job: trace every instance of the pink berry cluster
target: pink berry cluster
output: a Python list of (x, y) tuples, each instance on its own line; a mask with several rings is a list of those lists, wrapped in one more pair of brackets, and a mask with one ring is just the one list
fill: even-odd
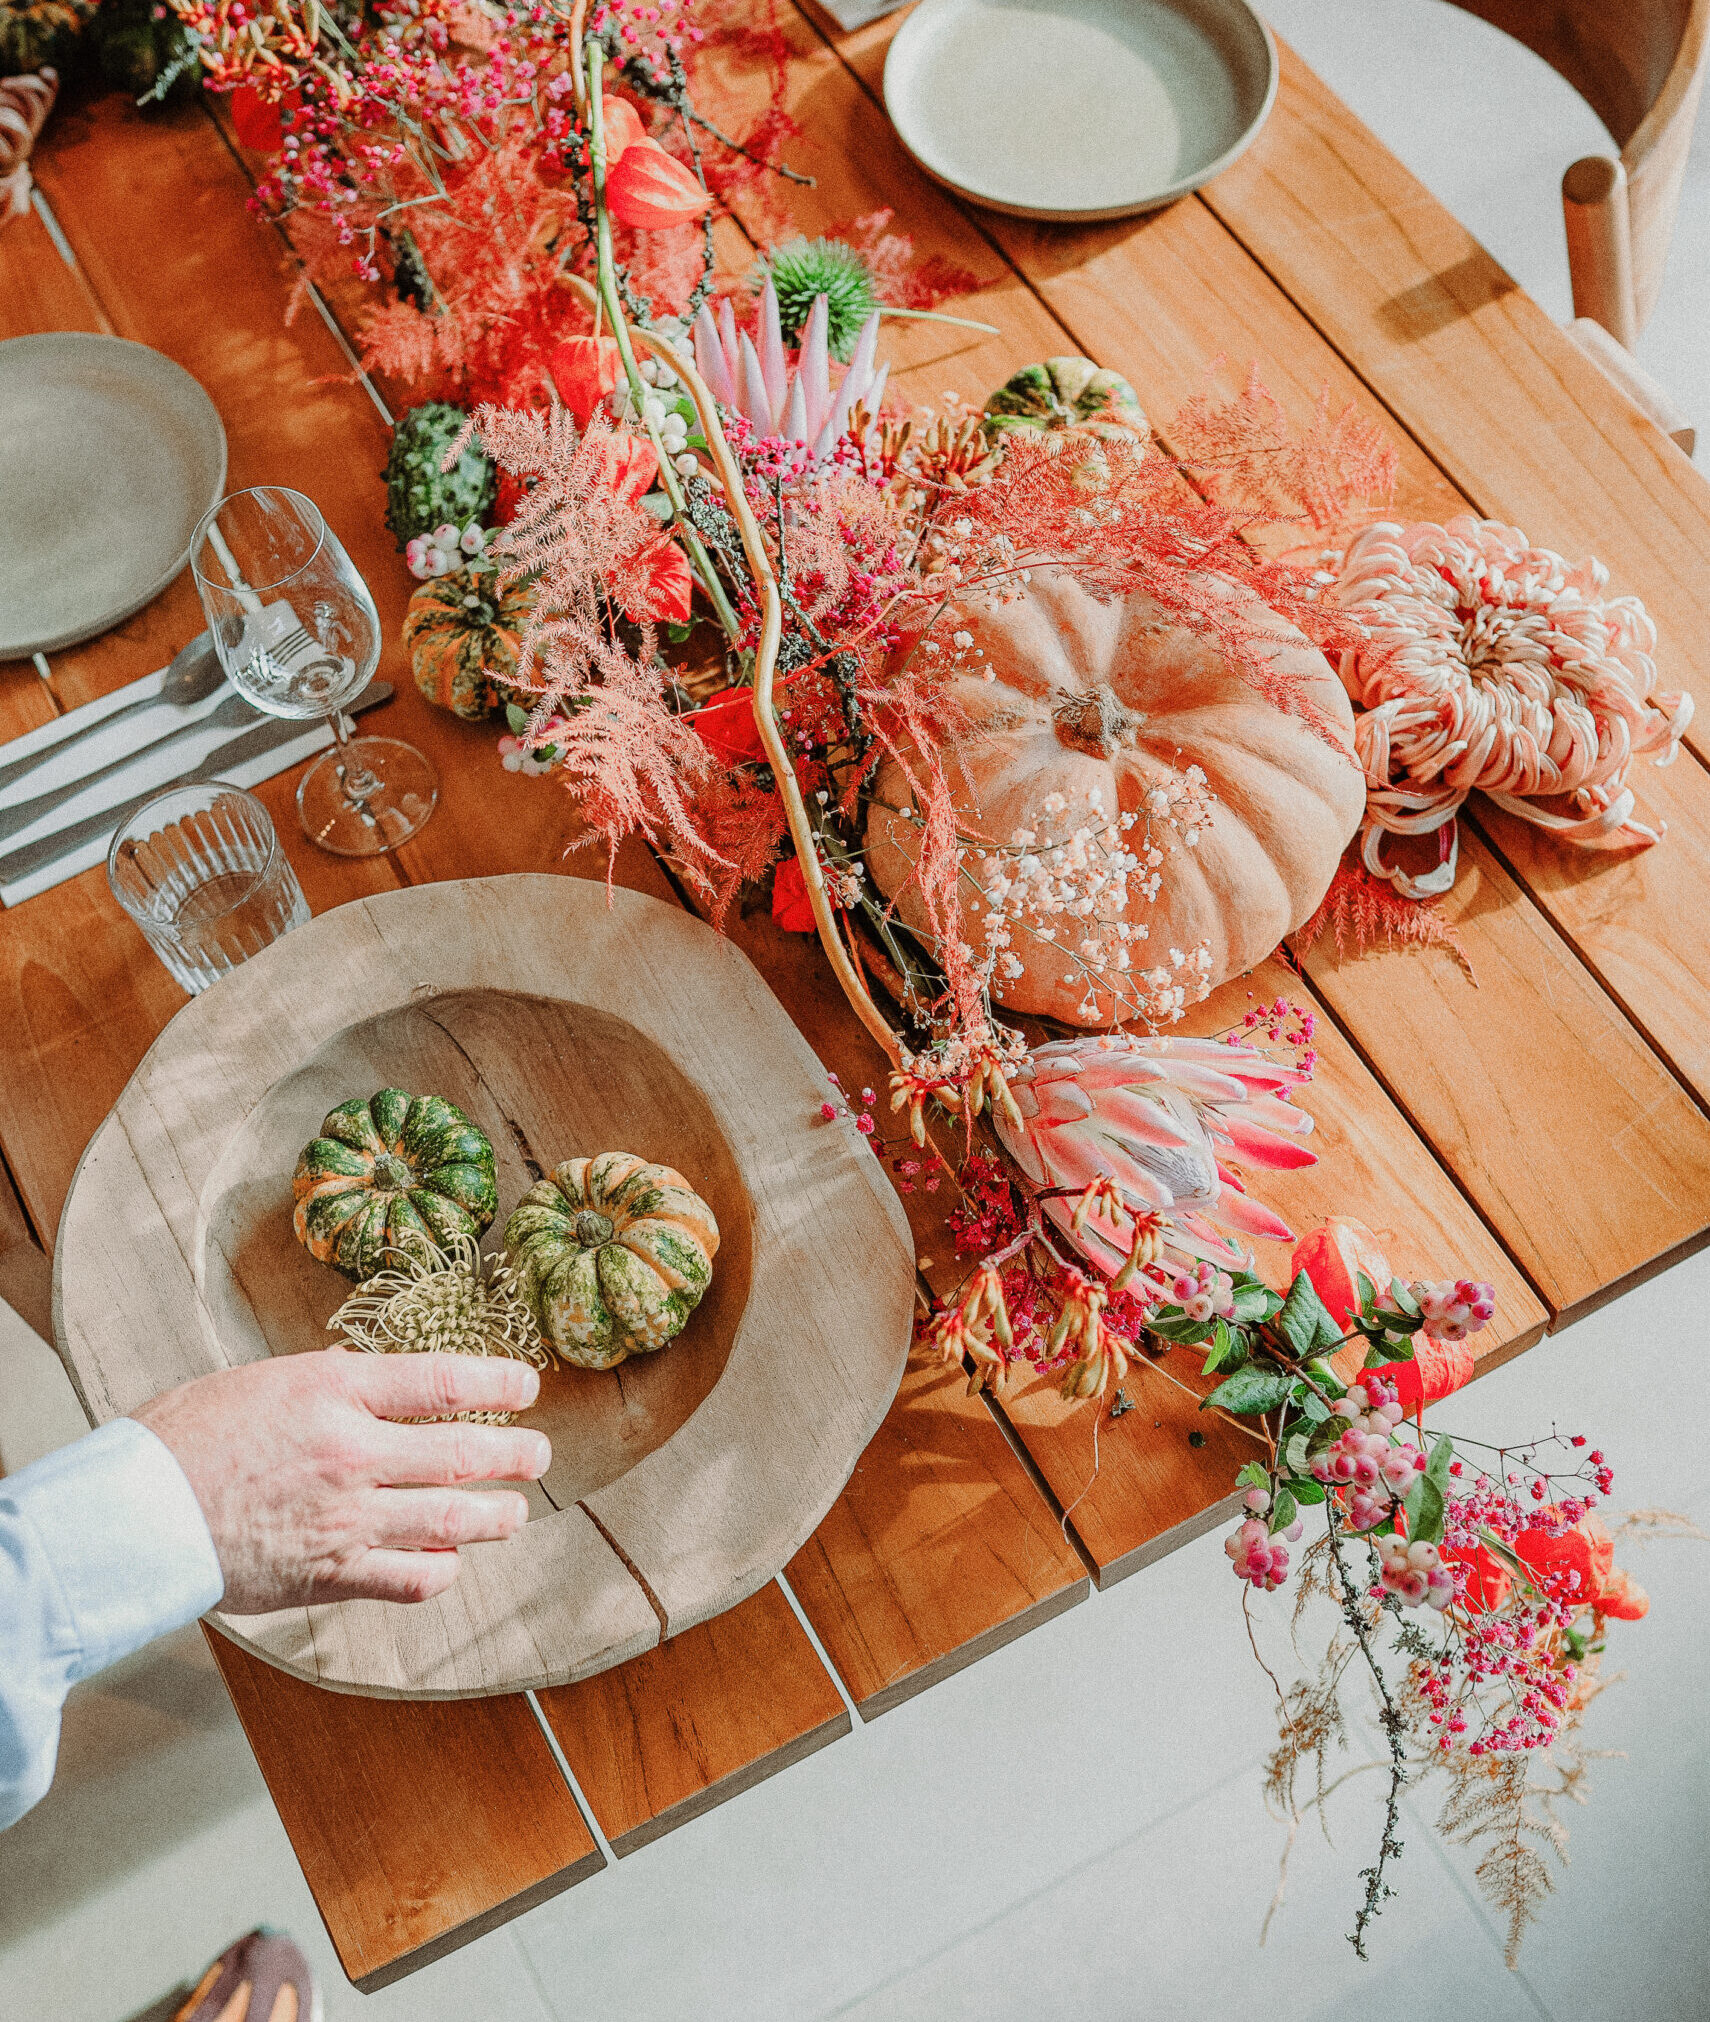
[(1427, 1334), (1440, 1341), (1457, 1342), (1483, 1329), (1495, 1312), (1494, 1288), (1486, 1283), (1461, 1279), (1453, 1281), (1416, 1282), (1408, 1288), (1422, 1310)]
[(1233, 1278), (1203, 1259), (1195, 1265), (1184, 1268), (1166, 1282), (1164, 1296), (1180, 1307), (1187, 1319), (1202, 1323), (1217, 1318), (1232, 1320), (1234, 1315)]
[(1272, 1504), (1267, 1491), (1256, 1487), (1248, 1492), (1244, 1501), (1252, 1514), (1225, 1540), (1225, 1549), (1237, 1577), (1251, 1584), (1258, 1591), (1275, 1591), (1285, 1581), (1290, 1561), (1286, 1541), (1298, 1541), (1303, 1531), (1303, 1522), (1297, 1517), (1279, 1538), (1264, 1519)]
[(1395, 1439), (1394, 1430), (1405, 1416), (1395, 1387), (1367, 1375), (1331, 1407), (1333, 1414), (1347, 1422), (1344, 1430), (1333, 1443), (1315, 1455), (1310, 1466), (1314, 1478), (1327, 1486), (1350, 1488), (1349, 1520), (1352, 1528), (1362, 1532), (1381, 1520), (1427, 1462), (1417, 1445)]
[(1382, 1589), (1397, 1596), (1405, 1606), (1426, 1605), (1441, 1612), (1456, 1596), (1456, 1582), (1451, 1569), (1443, 1563), (1438, 1546), (1421, 1540), (1412, 1542), (1392, 1533), (1375, 1540), (1380, 1562)]

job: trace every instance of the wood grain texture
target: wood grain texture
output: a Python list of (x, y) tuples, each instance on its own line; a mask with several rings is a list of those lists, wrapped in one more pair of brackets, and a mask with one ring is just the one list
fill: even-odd
[(457, 1704), (359, 1700), (325, 1692), (275, 1671), (211, 1631), (210, 1645), (347, 1976), (365, 1993), (383, 1987), (593, 1874), (605, 1865), (525, 1697), (516, 1694)]
[[(502, 1545), (468, 1548), (463, 1578), (444, 1596), (407, 1611), (364, 1602), (224, 1623), (227, 1633), (295, 1674), (348, 1691), (450, 1697), (566, 1682), (595, 1672), (739, 1602), (771, 1578), (824, 1514), (893, 1397), (912, 1327), (913, 1247), (899, 1205), (852, 1126), (819, 1118), (820, 1067), (744, 956), (687, 913), (626, 892), (610, 902), (586, 881), (536, 875), (401, 890), (335, 911), (275, 944), (187, 1006), (149, 1053), (91, 1143), (66, 1209), (56, 1277), (56, 1331), (92, 1420), (103, 1421), (178, 1381), (233, 1363), (320, 1346), (340, 1287), (307, 1263), (289, 1232), (288, 1177), (297, 1153), (335, 1102), (393, 1079), (448, 1096), (489, 1132), (499, 1161), (501, 1202), (518, 1199), (536, 1170), (578, 1153), (621, 1148), (677, 1164), (714, 1205), (724, 1232), (713, 1291), (685, 1329), (685, 1353), (633, 1390), (621, 1461), (590, 1440), (571, 1502)], [(662, 1383), (653, 1432), (638, 1398)]]
[(102, 310), (79, 272), (61, 258), (41, 217), (32, 209), (8, 221), (0, 236), (0, 340), (42, 332), (73, 331), (111, 334)]
[(539, 1704), (603, 1833), (619, 1856), (634, 1851), (850, 1732), (846, 1707), (775, 1580), (730, 1611), (672, 1638), (642, 1657), (577, 1684), (540, 1692)]
[[(1519, 524), (1531, 539), (1576, 559), (1594, 554), (1610, 567), (1614, 589), (1640, 595), (1664, 638), (1663, 687), (1710, 688), (1710, 486), (1661, 431), (1618, 393), (1602, 373), (1293, 53), (1284, 48), (1277, 110), (1249, 153), (1205, 189), (1203, 200), (1399, 419), (1478, 512)], [(1699, 754), (1710, 754), (1710, 731), (1703, 715), (1688, 735)]]
[[(1544, 912), (1681, 1078), (1710, 1096), (1710, 1046), (1700, 1008), (1710, 987), (1710, 945), (1697, 896), (1710, 884), (1710, 775), (1686, 757), (1666, 770), (1641, 763), (1632, 776), (1647, 815), (1668, 820), (1669, 836), (1658, 849), (1609, 855), (1566, 847), (1479, 801), (1474, 821), (1496, 837), (1527, 890), (1478, 883), (1479, 842), (1468, 835), (1463, 878), (1474, 881), (1450, 908), (1479, 986), (1445, 953), (1338, 960), (1327, 945), (1308, 964), (1316, 989), (1398, 1103), (1556, 1308), (1577, 1312), (1598, 1287), (1627, 1282), (1710, 1226), (1710, 1198), (1696, 1178), (1710, 1149), (1710, 1130), (1624, 1019), (1609, 1027), (1609, 997), (1561, 945)], [(1131, 379), (1168, 446), (1173, 416), (1195, 396), (1232, 397), (1252, 360), (1297, 426), (1308, 423), (1323, 396), (1386, 429), (1398, 448), (1397, 516), (1446, 520), (1470, 504), (1205, 205), (1194, 200), (1119, 226), (1067, 230), (989, 219), (999, 243), (1062, 321), (1070, 342)], [(839, 46), (869, 89), (877, 88), (895, 17), (839, 38)], [(1644, 1184), (1611, 1192), (1603, 1149), (1617, 1135)], [(1535, 1147), (1567, 1134), (1577, 1150), (1540, 1162)], [(1576, 1090), (1571, 1117), (1560, 1100), (1564, 1087)]]

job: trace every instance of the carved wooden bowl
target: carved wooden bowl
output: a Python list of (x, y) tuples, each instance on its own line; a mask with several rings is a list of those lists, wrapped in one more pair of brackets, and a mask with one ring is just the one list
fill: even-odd
[(616, 1148), (677, 1167), (714, 1209), (722, 1236), (710, 1289), (675, 1342), (606, 1373), (552, 1367), (528, 1421), (550, 1433), (554, 1465), (530, 1495), (534, 1518), (512, 1541), (466, 1548), (461, 1578), (439, 1599), (413, 1607), (359, 1601), (214, 1621), (237, 1643), (298, 1676), (335, 1689), (399, 1697), (460, 1697), (562, 1683), (595, 1673), (739, 1602), (772, 1577), (820, 1522), (891, 1403), (906, 1357), (912, 1322), (913, 1247), (898, 1201), (851, 1122), (823, 1120), (824, 1070), (756, 971), (737, 950), (687, 913), (578, 878), (532, 875), (430, 885), (351, 903), (295, 931), (185, 1007), (155, 1043), (83, 1156), (56, 1247), (56, 1320), (61, 1351), (95, 1422), (123, 1413), (169, 1386), (222, 1365), (327, 1346), (326, 1321), (351, 1288), (294, 1241), (290, 1179), (298, 1153), (335, 1103), (391, 1085), (449, 1097), (489, 1135), (496, 1153), (500, 1210), (488, 1248), (526, 1187), (563, 1158)]

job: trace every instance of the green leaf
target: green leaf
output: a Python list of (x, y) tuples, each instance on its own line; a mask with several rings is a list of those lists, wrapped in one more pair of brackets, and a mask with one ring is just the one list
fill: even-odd
[(1195, 1345), (1209, 1339), (1212, 1332), (1212, 1326), (1207, 1323), (1184, 1319), (1153, 1321), (1147, 1323), (1147, 1331), (1166, 1341)]
[(1445, 1436), (1437, 1438), (1432, 1448), (1425, 1471), (1427, 1478), (1435, 1482), (1446, 1495), (1450, 1467), (1453, 1457), (1452, 1440)]
[(521, 735), (526, 729), (529, 721), (529, 713), (513, 702), (507, 702), (506, 707), (507, 722), (513, 734)]
[(1410, 1541), (1440, 1543), (1444, 1534), (1445, 1516), (1445, 1501), (1441, 1487), (1426, 1474), (1417, 1475), (1404, 1500), (1408, 1523), (1407, 1533)]
[(1269, 1475), (1264, 1466), (1257, 1462), (1250, 1462), (1243, 1466), (1236, 1476), (1236, 1486), (1244, 1488), (1269, 1489)]
[(1309, 1463), (1309, 1442), (1308, 1433), (1296, 1431), (1286, 1442), (1284, 1456), (1286, 1464), (1293, 1474), (1306, 1474)]
[(1328, 1407), (1319, 1395), (1304, 1382), (1297, 1382), (1292, 1394), (1304, 1417), (1313, 1425), (1324, 1422), (1331, 1415)]
[(1236, 1337), (1220, 1317), (1215, 1321), (1210, 1349), (1203, 1366), (1203, 1373), (1210, 1374), (1225, 1364), (1235, 1345)]
[(1308, 1475), (1290, 1481), (1288, 1486), (1296, 1501), (1302, 1505), (1323, 1503), (1326, 1499), (1326, 1488)]
[(667, 636), (671, 643), (680, 644), (689, 639), (695, 628), (695, 621), (692, 619), (685, 622), (668, 622), (666, 628)]
[(1342, 1337), (1305, 1272), (1296, 1275), (1285, 1300), (1274, 1318), (1274, 1325), (1294, 1356), (1304, 1360), (1319, 1349), (1336, 1346)]
[(1281, 1302), (1270, 1288), (1255, 1280), (1236, 1284), (1233, 1294), (1233, 1315), (1238, 1325), (1268, 1319), (1280, 1308)]
[(1289, 1395), (1292, 1379), (1283, 1372), (1257, 1365), (1250, 1365), (1237, 1371), (1216, 1388), (1201, 1404), (1200, 1409), (1217, 1407), (1237, 1414), (1250, 1415), (1268, 1411), (1283, 1403)]
[(1271, 1532), (1285, 1531), (1295, 1520), (1298, 1513), (1296, 1505), (1297, 1499), (1286, 1487), (1278, 1492), (1270, 1519)]
[(1362, 1314), (1368, 1313), (1375, 1307), (1377, 1295), (1375, 1286), (1370, 1277), (1361, 1269), (1356, 1274), (1356, 1287), (1360, 1310)]

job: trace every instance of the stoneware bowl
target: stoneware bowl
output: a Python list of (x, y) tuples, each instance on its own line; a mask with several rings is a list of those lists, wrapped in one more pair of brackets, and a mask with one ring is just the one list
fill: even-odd
[(1273, 38), (1245, 0), (922, 0), (890, 45), (884, 77), (886, 107), (904, 145), (931, 177), (986, 207), (1019, 216), (1070, 222), (1121, 217), (1162, 205), (1210, 180), (1248, 147), (1274, 103), (1279, 68)]

